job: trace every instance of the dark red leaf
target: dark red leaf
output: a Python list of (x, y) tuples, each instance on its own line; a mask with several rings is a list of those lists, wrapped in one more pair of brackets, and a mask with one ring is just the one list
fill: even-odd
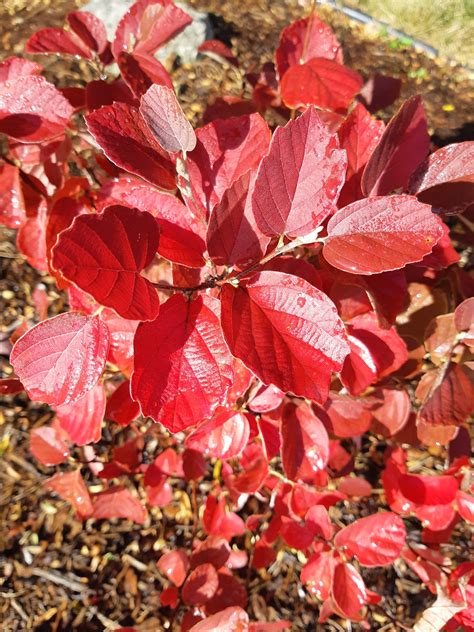
[(55, 492), (64, 500), (70, 503), (74, 507), (80, 519), (86, 519), (91, 516), (93, 509), (92, 503), (89, 492), (82, 477), (79, 469), (72, 472), (59, 473), (46, 480), (44, 484), (45, 488)]
[(24, 391), (25, 390), (20, 380), (16, 378), (2, 378), (0, 381), (0, 395), (13, 395)]
[(321, 401), (326, 400), (332, 371), (340, 370), (348, 350), (343, 325), (332, 302), (321, 292), (302, 279), (291, 275), (275, 272), (263, 272), (253, 276), (247, 283), (236, 288), (229, 284), (224, 285), (222, 292), (222, 324), (226, 340), (232, 353), (239, 358), (266, 384), (272, 383), (285, 392), (290, 391), (296, 394)]
[(399, 485), (400, 491), (410, 502), (420, 505), (446, 505), (452, 503), (459, 488), (459, 481), (453, 476), (427, 476), (406, 474), (402, 474), (399, 478)]
[(161, 87), (166, 87), (171, 90), (173, 90), (172, 80), (166, 68), (156, 58), (146, 54), (139, 55), (138, 53), (131, 54), (123, 52), (118, 55), (117, 62), (121, 75), (128, 86), (135, 96), (139, 99), (146, 93), (148, 89), (157, 84)]
[(359, 98), (370, 112), (373, 113), (386, 108), (393, 104), (399, 98), (402, 85), (401, 79), (376, 73), (375, 75), (368, 80), (360, 92)]
[(62, 94), (50, 83), (41, 76), (35, 76), (31, 75), (9, 80), (0, 84), (0, 131), (21, 142), (41, 142), (63, 133), (73, 112), (73, 108)]
[(76, 402), (94, 387), (103, 371), (109, 344), (108, 330), (98, 317), (88, 317), (72, 311), (42, 322), (26, 332), (16, 343), (12, 351), (10, 360), (31, 399), (42, 401), (57, 406)]
[(332, 60), (321, 58), (315, 58), (303, 64), (292, 66), (284, 75), (280, 85), (281, 95), (286, 106), (290, 108), (300, 108), (313, 105), (324, 110), (330, 110), (341, 113), (345, 113), (356, 95), (362, 87), (363, 83), (362, 78), (357, 72)]
[(212, 414), (215, 408), (224, 398), (233, 376), (231, 357), (225, 345), (219, 325), (217, 300), (203, 295), (191, 301), (180, 295), (173, 295), (163, 306), (159, 317), (153, 322), (139, 325), (135, 339), (135, 368), (132, 378), (132, 395), (140, 404), (142, 412), (163, 424), (173, 433), (201, 422)]
[(136, 497), (132, 496), (129, 490), (122, 486), (114, 486), (93, 496), (93, 510), (92, 517), (96, 519), (107, 519), (122, 518), (130, 520), (138, 524), (143, 524), (148, 516), (146, 510)]
[(216, 536), (209, 536), (204, 541), (199, 544), (192, 554), (191, 561), (191, 567), (194, 568), (202, 564), (207, 563), (212, 564), (215, 568), (217, 570), (224, 566), (228, 561), (231, 554), (231, 549), (227, 541), (223, 538)]
[(411, 408), (410, 398), (406, 390), (401, 389), (379, 388), (372, 395), (379, 400), (371, 410), (372, 418), (372, 429), (374, 433), (381, 434), (386, 437), (390, 437), (394, 435), (404, 427), (408, 420)]
[(185, 603), (195, 605), (202, 605), (208, 601), (215, 593), (218, 587), (219, 580), (217, 572), (212, 564), (206, 563), (198, 566), (191, 572), (183, 586), (181, 593), (182, 598)]
[(159, 227), (151, 214), (119, 205), (107, 207), (102, 214), (77, 216), (69, 230), (62, 232), (53, 251), (52, 263), (65, 277), (90, 294), (101, 304), (111, 307), (123, 318), (134, 320), (153, 320), (159, 313), (159, 301), (157, 293), (152, 284), (140, 275), (141, 271), (150, 264), (156, 252), (159, 241)]
[(328, 222), (328, 235), (323, 252), (325, 259), (336, 268), (352, 273), (368, 275), (401, 268), (409, 264), (420, 260), (431, 251), (443, 233), (442, 225), (437, 216), (432, 213), (430, 206), (418, 202), (415, 197), (404, 195), (394, 195), (389, 197), (374, 197), (355, 202), (338, 211)]
[(122, 426), (127, 426), (140, 415), (140, 409), (138, 403), (131, 399), (130, 388), (130, 382), (127, 380), (120, 384), (108, 399), (105, 414), (106, 419), (117, 423)]
[(175, 189), (175, 180), (174, 167), (172, 163), (156, 141), (139, 113), (138, 109), (128, 104), (115, 102), (111, 105), (104, 106), (87, 115), (86, 120), (89, 131), (103, 150), (105, 154), (113, 163), (129, 172), (139, 176), (164, 189), (171, 190)]
[(205, 611), (210, 614), (216, 613), (228, 607), (232, 606), (245, 608), (247, 605), (247, 592), (243, 585), (233, 576), (229, 573), (223, 570), (218, 572), (219, 586), (214, 596), (205, 604)]
[(279, 45), (276, 51), (276, 66), (281, 79), (289, 68), (306, 62), (314, 58), (323, 58), (336, 61), (341, 64), (343, 63), (343, 54), (342, 49), (331, 28), (313, 14), (309, 17), (298, 20), (289, 25), (281, 32)]
[(413, 96), (405, 102), (397, 113), (388, 124), (378, 144), (367, 163), (362, 177), (361, 184), (364, 195), (369, 196), (385, 195), (398, 188), (405, 188), (411, 175), (428, 154), (430, 143), (425, 114), (420, 96)]
[(283, 467), (286, 475), (291, 480), (301, 479), (311, 481), (314, 474), (323, 471), (327, 464), (329, 456), (329, 441), (326, 429), (320, 420), (306, 403), (296, 406), (291, 403), (286, 405), (283, 411), (281, 425), (282, 442), (281, 455)]
[(237, 475), (233, 481), (233, 487), (239, 492), (243, 494), (255, 493), (263, 484), (268, 475), (268, 459), (262, 447), (258, 444), (253, 443), (247, 446), (242, 458), (241, 463), (243, 470)]
[(381, 512), (357, 520), (337, 533), (334, 540), (335, 545), (342, 548), (347, 556), (356, 557), (362, 566), (381, 566), (393, 563), (399, 556), (405, 544), (406, 536), (406, 530), (403, 522), (399, 516), (391, 512)]
[(420, 417), (428, 424), (437, 425), (462, 425), (474, 408), (474, 371), (462, 365), (449, 363), (435, 371), (424, 375), (417, 389), (416, 394), (419, 399), (421, 398), (420, 387), (424, 386), (429, 383), (428, 393), (423, 397), (423, 404), (419, 412)]
[(252, 206), (257, 225), (264, 234), (271, 236), (286, 234), (292, 237), (303, 236), (315, 230), (332, 211), (343, 183), (347, 163), (344, 152), (339, 149), (337, 137), (329, 132), (314, 108), (309, 108), (302, 116), (277, 129), (273, 137), (268, 155), (263, 160), (258, 172), (252, 197)]
[(271, 238), (262, 234), (256, 224), (252, 208), (252, 195), (254, 190), (256, 173), (249, 170), (237, 180), (223, 193), (222, 198), (214, 207), (210, 216), (207, 237), (207, 246), (209, 255), (216, 265), (234, 266), (243, 268), (262, 259)]
[(216, 57), (225, 61), (238, 68), (239, 64), (237, 59), (234, 55), (231, 49), (222, 42), (215, 39), (205, 40), (198, 48), (198, 52), (209, 55), (212, 58)]
[(140, 112), (152, 133), (161, 146), (168, 152), (191, 152), (195, 147), (197, 142), (195, 133), (190, 123), (186, 118), (173, 89), (162, 85), (152, 85), (141, 99)]
[(48, 466), (57, 465), (66, 461), (69, 456), (69, 450), (58, 429), (53, 426), (41, 426), (43, 427), (33, 429), (30, 434), (30, 450), (34, 457), (41, 463)]
[(137, 106), (138, 102), (126, 84), (122, 79), (118, 79), (112, 82), (108, 82), (101, 80), (92, 81), (87, 84), (86, 89), (86, 102), (87, 110), (90, 112), (106, 105), (111, 105), (116, 101), (126, 103), (132, 106)]
[(67, 432), (71, 439), (71, 441), (77, 445), (84, 445), (90, 443), (95, 443), (99, 441), (101, 437), (101, 427), (105, 412), (106, 402), (106, 397), (104, 387), (100, 384), (97, 385), (77, 401), (57, 407), (56, 412), (61, 427)]

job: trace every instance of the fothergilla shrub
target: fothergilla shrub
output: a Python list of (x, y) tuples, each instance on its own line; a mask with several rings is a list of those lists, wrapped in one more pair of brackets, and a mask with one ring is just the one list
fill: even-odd
[[(423, 614), (415, 629), (474, 629), (474, 564), (452, 553), (448, 542), (462, 523), (474, 523), (474, 490), (469, 474), (468, 418), (473, 408), (473, 279), (466, 257), (472, 238), (474, 142), (463, 142), (432, 151), (421, 97), (407, 99), (387, 124), (373, 114), (396, 100), (401, 86), (396, 79), (373, 80), (344, 65), (343, 52), (333, 32), (313, 14), (284, 28), (274, 59), (258, 73), (242, 74), (250, 99), (220, 96), (203, 113), (206, 124), (194, 130), (184, 115), (167, 70), (153, 54), (192, 20), (169, 0), (138, 0), (122, 19), (110, 44), (103, 23), (87, 11), (69, 13), (66, 29), (43, 29), (28, 39), (27, 54), (79, 56), (100, 76), (83, 87), (57, 88), (43, 77), (39, 63), (13, 56), (0, 63), (0, 132), (8, 138), (0, 169), (2, 223), (17, 230), (17, 248), (31, 266), (51, 276), (68, 298), (69, 311), (48, 319), (43, 305), (37, 322), (19, 332), (10, 357), (15, 376), (1, 381), (2, 393), (26, 392), (32, 400), (49, 404), (56, 414), (52, 423), (31, 430), (30, 452), (42, 465), (54, 467), (44, 486), (72, 505), (80, 520), (127, 519), (143, 524), (154, 519), (149, 508), (169, 506), (176, 486), (189, 486), (194, 505), (193, 530), (186, 549), (169, 543), (157, 556), (158, 569), (168, 584), (160, 598), (183, 630), (278, 630), (292, 626), (289, 621), (251, 622), (248, 612), (248, 578), (272, 567), (285, 551), (301, 561), (300, 583), (320, 622), (339, 616), (372, 630), (370, 612), (384, 607), (384, 596), (366, 587), (367, 567), (409, 568), (438, 598)], [(222, 42), (210, 41), (200, 50), (237, 67), (233, 54)], [(410, 447), (439, 450), (431, 468), (409, 460)], [(110, 450), (95, 451), (105, 426), (114, 429)], [(272, 130), (267, 122), (275, 112), (288, 122)], [(374, 460), (369, 476), (360, 460)]]

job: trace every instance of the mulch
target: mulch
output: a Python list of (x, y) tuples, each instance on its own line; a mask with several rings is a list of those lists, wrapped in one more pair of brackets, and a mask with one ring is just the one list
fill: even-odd
[[(28, 452), (28, 432), (53, 418), (50, 409), (20, 395), (2, 400), (0, 407), (0, 617), (2, 632), (29, 630), (48, 631), (79, 630), (89, 632), (134, 624), (142, 632), (173, 629), (173, 611), (160, 606), (159, 595), (165, 584), (155, 565), (165, 545), (191, 546), (193, 514), (190, 489), (176, 481), (173, 503), (164, 510), (152, 508), (149, 521), (142, 527), (127, 521), (88, 521), (84, 524), (75, 519), (68, 505), (43, 490), (42, 482), (56, 470), (39, 465)], [(472, 137), (470, 118), (473, 86), (467, 73), (456, 64), (431, 58), (411, 48), (398, 48), (366, 31), (343, 16), (322, 8), (319, 15), (331, 24), (343, 44), (347, 63), (367, 76), (376, 71), (401, 77), (404, 81), (403, 98), (418, 92), (423, 94), (431, 128), (439, 144)], [(246, 71), (257, 69), (261, 63), (271, 59), (281, 28), (304, 13), (298, 0), (189, 0), (193, 7), (211, 12), (216, 36), (232, 45)], [(243, 572), (241, 578), (249, 590), (249, 615), (255, 620), (290, 619), (294, 630), (348, 630), (343, 620), (317, 626), (319, 602), (305, 593), (297, 580), (301, 562), (290, 552), (282, 552), (270, 570)], [(0, 235), (0, 369), (8, 376), (9, 336), (24, 319), (33, 324), (36, 315), (31, 293), (40, 282), (46, 287), (50, 301), (50, 317), (65, 310), (64, 297), (57, 291), (51, 278), (30, 268), (15, 251), (13, 231), (3, 230)], [(373, 607), (368, 623), (372, 630), (406, 629), (434, 598), (403, 562), (387, 569), (366, 569), (364, 576), (368, 586), (384, 595), (383, 608)], [(24, 40), (39, 27), (61, 24), (65, 13), (81, 3), (70, 0), (4, 0), (0, 9), (0, 58), (21, 50)], [(197, 123), (209, 98), (220, 92), (241, 95), (242, 85), (240, 74), (207, 58), (192, 65), (175, 67), (174, 76), (187, 112)], [(379, 466), (384, 445), (372, 437), (365, 441), (357, 461), (357, 473), (370, 477)], [(48, 73), (62, 84), (77, 80), (81, 68), (52, 61), (48, 63)], [(458, 561), (469, 559), (468, 534), (458, 529), (451, 542), (452, 557)], [(111, 436), (120, 434), (120, 442), (125, 441), (128, 431), (106, 428), (103, 439), (95, 448), (101, 457), (108, 455)], [(148, 449), (150, 458), (170, 440), (157, 426)], [(435, 448), (410, 455), (429, 464), (444, 457), (443, 448)], [(356, 518), (378, 510), (374, 498), (359, 503)], [(242, 515), (259, 512), (258, 500), (250, 501)], [(84, 467), (89, 485), (99, 483)], [(349, 522), (344, 506), (336, 518)], [(250, 548), (249, 540), (236, 541), (239, 548)], [(85, 460), (81, 448), (73, 453), (79, 461)], [(207, 484), (206, 479), (198, 492), (198, 503)]]

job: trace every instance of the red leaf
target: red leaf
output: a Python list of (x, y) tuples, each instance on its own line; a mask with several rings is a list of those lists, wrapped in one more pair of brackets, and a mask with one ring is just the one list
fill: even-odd
[(239, 64), (231, 49), (222, 42), (218, 40), (213, 39), (209, 40), (205, 40), (198, 48), (198, 53), (208, 54), (211, 58), (215, 58), (223, 60), (234, 66), (238, 68)]
[(362, 578), (354, 566), (350, 564), (340, 562), (335, 565), (334, 572), (332, 590), (332, 598), (335, 605), (342, 615), (353, 619), (358, 617), (361, 609), (367, 601), (367, 590)]
[(371, 495), (372, 491), (372, 487), (369, 482), (365, 479), (361, 477), (346, 477), (342, 479), (341, 478), (338, 487), (338, 491), (348, 496), (357, 497), (367, 497)]
[(92, 13), (85, 11), (75, 11), (69, 13), (66, 18), (71, 29), (87, 48), (99, 54), (103, 53), (107, 45), (107, 34), (103, 22)]
[(233, 606), (225, 609), (195, 624), (188, 632), (248, 632), (249, 626), (249, 618), (246, 612), (242, 608)]
[(335, 545), (342, 548), (347, 556), (355, 556), (361, 565), (370, 567), (387, 565), (393, 563), (399, 556), (405, 544), (406, 538), (406, 530), (403, 522), (399, 516), (391, 512), (381, 512), (357, 520), (337, 533), (334, 540)]
[(303, 115), (276, 130), (271, 143), (269, 153), (263, 160), (258, 172), (252, 197), (252, 205), (257, 225), (264, 234), (271, 236), (278, 236), (284, 233), (292, 237), (302, 236), (314, 231), (331, 212), (343, 183), (346, 166), (344, 151), (339, 150), (337, 137), (331, 134), (314, 109), (310, 107)]
[(59, 473), (46, 480), (44, 484), (45, 488), (55, 492), (64, 500), (72, 504), (80, 519), (86, 519), (90, 517), (93, 511), (92, 502), (87, 488), (82, 477), (79, 469), (73, 472)]
[(158, 569), (176, 586), (181, 586), (184, 582), (190, 566), (188, 556), (184, 549), (177, 549), (162, 555), (158, 561), (157, 564)]
[(167, 70), (158, 60), (151, 56), (146, 54), (139, 55), (122, 52), (118, 56), (117, 61), (122, 77), (133, 93), (139, 100), (147, 91), (151, 87), (155, 84), (174, 90), (172, 80)]
[(91, 53), (81, 40), (72, 33), (60, 28), (46, 28), (38, 31), (31, 36), (26, 43), (25, 48), (25, 52), (32, 54), (46, 54), (50, 53), (57, 54), (63, 54), (90, 59), (92, 57)]
[(196, 148), (187, 156), (187, 163), (193, 194), (204, 210), (208, 212), (221, 200), (225, 191), (246, 172), (256, 167), (267, 151), (271, 136), (268, 126), (264, 120), (258, 113), (250, 115), (214, 121), (196, 131), (197, 141)]
[(197, 142), (195, 133), (190, 123), (186, 118), (173, 90), (163, 85), (152, 85), (141, 99), (140, 112), (149, 128), (160, 145), (168, 152), (191, 152), (195, 147)]
[(41, 76), (23, 76), (0, 84), (0, 131), (21, 142), (41, 142), (63, 133), (73, 112), (73, 108), (62, 94), (50, 83)]
[(17, 233), (17, 249), (24, 255), (31, 266), (41, 271), (48, 271), (48, 266), (46, 240), (46, 232), (47, 210), (46, 204), (42, 202), (35, 217), (28, 217), (25, 222), (21, 225)]
[(464, 210), (473, 203), (474, 189), (474, 141), (466, 141), (444, 147), (433, 153), (421, 164), (410, 179), (409, 188), (410, 193), (415, 194), (421, 201), (443, 209), (449, 213), (457, 213)]
[(398, 188), (405, 188), (412, 173), (424, 159), (428, 153), (430, 144), (430, 139), (427, 128), (427, 123), (422, 102), (420, 96), (414, 96), (404, 102), (397, 114), (390, 121), (365, 167), (361, 182), (362, 190), (365, 196), (385, 195)]
[(85, 445), (89, 443), (95, 443), (99, 441), (101, 437), (101, 427), (105, 412), (106, 402), (106, 397), (104, 388), (101, 384), (97, 384), (94, 388), (87, 393), (80, 399), (75, 402), (56, 407), (57, 417), (62, 428), (69, 434), (71, 441), (77, 445)]
[(219, 583), (217, 591), (214, 595), (205, 605), (206, 612), (210, 614), (218, 612), (227, 607), (240, 607), (245, 608), (247, 605), (247, 592), (243, 585), (231, 574), (221, 570), (218, 574)]
[(86, 85), (86, 108), (90, 112), (106, 105), (111, 105), (116, 101), (126, 103), (132, 106), (138, 105), (138, 102), (133, 95), (126, 83), (122, 79), (118, 79), (110, 83), (102, 80), (91, 81)]
[(249, 437), (249, 424), (246, 416), (239, 412), (222, 408), (219, 408), (214, 416), (210, 419), (206, 421), (190, 434), (186, 441), (186, 445), (191, 448), (202, 451), (207, 457), (214, 458), (227, 459), (236, 457), (243, 451), (247, 444)]
[(195, 605), (202, 605), (208, 601), (213, 596), (217, 589), (219, 581), (217, 572), (212, 564), (206, 563), (198, 566), (191, 572), (183, 586), (181, 593), (182, 598), (185, 603)]
[(18, 228), (26, 218), (23, 196), (20, 183), (19, 169), (12, 165), (0, 162), (0, 223), (4, 225), (8, 228)]
[(248, 171), (237, 180), (223, 193), (222, 198), (214, 207), (210, 216), (207, 234), (207, 246), (209, 255), (216, 265), (234, 266), (242, 268), (261, 260), (271, 239), (263, 235), (257, 227), (252, 209), (252, 194), (254, 190), (256, 172)]
[(336, 61), (342, 65), (343, 57), (342, 49), (331, 28), (312, 14), (312, 16), (298, 20), (289, 25), (281, 32), (279, 45), (276, 51), (276, 63), (278, 72), (281, 78), (289, 68), (306, 62), (314, 58), (323, 58)]
[(315, 536), (323, 537), (324, 539), (328, 541), (332, 539), (334, 529), (327, 510), (323, 505), (313, 505), (307, 512), (305, 516), (305, 524)]
[(99, 194), (98, 211), (115, 202), (149, 212), (155, 217), (160, 227), (160, 237), (158, 252), (161, 256), (173, 262), (192, 267), (202, 267), (205, 263), (203, 256), (206, 246), (203, 238), (205, 234), (202, 223), (192, 215), (189, 209), (179, 200), (175, 196), (164, 193), (147, 184), (131, 178), (122, 178), (104, 184)]
[(76, 217), (71, 227), (61, 233), (53, 252), (52, 264), (68, 279), (90, 294), (101, 304), (111, 307), (123, 318), (134, 320), (153, 320), (159, 313), (159, 301), (157, 293), (152, 284), (140, 275), (141, 271), (150, 264), (156, 252), (159, 241), (159, 228), (154, 218), (148, 213), (114, 204), (98, 215), (83, 215)]
[(371, 413), (373, 418), (372, 425), (372, 431), (385, 437), (390, 437), (394, 435), (404, 427), (408, 420), (411, 408), (410, 398), (406, 390), (402, 389), (396, 389), (382, 388), (376, 390), (373, 394), (374, 397), (380, 398), (379, 402), (372, 408)]
[(339, 127), (338, 136), (341, 149), (345, 149), (347, 153), (347, 166), (346, 181), (343, 187), (338, 201), (340, 208), (363, 197), (360, 183), (364, 167), (374, 150), (382, 135), (384, 128), (384, 123), (372, 117), (362, 104), (358, 103)]
[(0, 82), (4, 82), (10, 79), (16, 79), (22, 76), (37, 75), (41, 73), (43, 69), (39, 64), (23, 58), (14, 56), (10, 56), (2, 61), (0, 64)]
[(328, 399), (325, 404), (325, 408), (328, 418), (328, 424), (322, 415), (322, 420), (331, 434), (343, 438), (353, 437), (364, 434), (370, 428), (371, 418), (370, 411), (363, 399), (357, 399), (349, 396), (331, 392)]
[(313, 105), (319, 108), (341, 113), (345, 113), (355, 96), (362, 87), (363, 83), (361, 76), (356, 72), (332, 60), (321, 58), (314, 58), (306, 63), (289, 68), (281, 80), (280, 89), (282, 98), (287, 108), (299, 108)]
[(12, 351), (10, 360), (31, 399), (42, 401), (54, 405), (70, 404), (77, 401), (93, 388), (97, 382), (104, 368), (109, 342), (108, 330), (98, 317), (91, 317), (69, 312), (42, 322), (26, 332), (16, 343)]
[(305, 584), (308, 591), (319, 599), (323, 601), (329, 598), (333, 579), (334, 569), (337, 563), (331, 552), (317, 552), (310, 557), (302, 569), (300, 578), (302, 583)]
[(227, 540), (231, 540), (235, 536), (242, 535), (246, 529), (243, 521), (236, 513), (227, 511), (225, 498), (222, 496), (218, 502), (214, 496), (208, 495), (203, 516), (203, 525), (206, 531), (210, 535), (214, 535), (223, 537)]
[(467, 332), (463, 338), (463, 342), (469, 346), (474, 346), (474, 297), (471, 297), (459, 304), (456, 308), (454, 315), (455, 326), (458, 332)]
[(420, 387), (429, 380), (430, 386), (428, 393), (419, 412), (420, 417), (428, 424), (437, 425), (454, 425), (458, 426), (464, 423), (474, 408), (474, 372), (463, 365), (448, 363), (435, 372), (426, 373), (420, 382), (416, 392), (416, 396), (420, 399)]
[(223, 538), (216, 536), (209, 536), (208, 538), (199, 544), (192, 554), (191, 563), (191, 567), (194, 568), (202, 564), (208, 563), (212, 564), (215, 568), (217, 570), (225, 565), (228, 561), (231, 555), (231, 549), (227, 541)]
[(307, 404), (303, 403), (297, 407), (292, 403), (286, 405), (283, 411), (281, 425), (282, 442), (281, 455), (283, 468), (287, 477), (292, 480), (301, 479), (311, 481), (315, 473), (324, 471), (329, 457), (329, 441), (327, 432), (319, 418), (315, 415)]
[(111, 105), (107, 105), (95, 110), (85, 117), (88, 129), (108, 158), (119, 167), (141, 177), (155, 185), (168, 190), (173, 190), (175, 186), (174, 166), (168, 157), (155, 140), (145, 122), (140, 115), (138, 109), (128, 104), (115, 102)]
[(242, 471), (237, 475), (233, 481), (233, 487), (242, 494), (248, 494), (255, 493), (263, 484), (268, 475), (268, 462), (267, 457), (261, 445), (255, 443), (248, 445), (241, 459)]
[(135, 368), (132, 378), (132, 395), (140, 404), (142, 412), (164, 425), (173, 433), (200, 422), (211, 415), (213, 410), (224, 398), (233, 376), (231, 357), (225, 345), (219, 325), (216, 300), (204, 295), (190, 301), (180, 295), (173, 295), (163, 306), (159, 317), (151, 323), (142, 323), (138, 328), (135, 339)]
[(233, 355), (239, 358), (266, 384), (272, 383), (285, 392), (290, 391), (296, 394), (321, 401), (326, 399), (332, 371), (340, 370), (348, 350), (342, 322), (337, 315), (335, 307), (325, 295), (301, 278), (278, 272), (263, 272), (253, 276), (247, 283), (236, 288), (229, 284), (224, 285), (222, 292), (222, 324), (225, 338)]
[(93, 496), (93, 512), (92, 517), (96, 519), (108, 519), (121, 518), (128, 519), (138, 524), (143, 524), (147, 517), (147, 512), (138, 499), (131, 495), (130, 491), (122, 486), (115, 486)]
[(105, 418), (115, 422), (122, 426), (127, 426), (140, 415), (140, 409), (138, 403), (131, 399), (130, 390), (130, 382), (127, 380), (120, 384), (108, 399), (105, 414)]
[(70, 454), (67, 446), (60, 433), (54, 426), (41, 426), (43, 427), (33, 429), (30, 434), (30, 450), (34, 457), (41, 463), (48, 466), (57, 465), (66, 461)]
[(129, 51), (132, 45), (137, 52), (154, 53), (156, 49), (163, 45), (187, 26), (192, 21), (191, 17), (169, 0), (137, 0), (128, 10), (119, 23), (117, 28), (112, 46), (112, 52), (116, 58), (121, 51)]
[(420, 260), (431, 251), (443, 233), (442, 225), (436, 215), (432, 213), (430, 206), (420, 203), (412, 196), (394, 195), (389, 197), (374, 197), (355, 202), (338, 211), (328, 222), (328, 236), (324, 246), (323, 253), (327, 261), (336, 268), (352, 273), (368, 275), (401, 268), (409, 264)]
[(256, 393), (248, 402), (248, 406), (254, 413), (263, 413), (273, 411), (280, 405), (286, 395), (275, 386), (270, 384), (269, 386), (262, 385)]
[(400, 492), (411, 502), (421, 505), (444, 505), (452, 503), (459, 488), (459, 481), (453, 476), (426, 476), (406, 474), (402, 474), (399, 478), (399, 484)]
[(375, 113), (379, 110), (383, 110), (391, 105), (399, 98), (402, 86), (402, 82), (400, 78), (396, 78), (375, 73), (365, 84), (359, 93), (359, 98), (371, 113)]
[(105, 323), (110, 334), (110, 344), (109, 353), (107, 359), (114, 364), (128, 377), (129, 377), (133, 368), (133, 341), (138, 324), (138, 321), (131, 321), (121, 318), (111, 311), (104, 310), (101, 315), (102, 319)]
[(2, 378), (0, 381), (0, 395), (13, 395), (24, 391), (25, 390), (20, 380), (16, 378)]

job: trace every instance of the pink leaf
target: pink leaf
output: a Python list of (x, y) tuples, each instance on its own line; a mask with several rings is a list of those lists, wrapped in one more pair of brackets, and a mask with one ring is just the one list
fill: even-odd
[(32, 75), (9, 80), (0, 84), (0, 132), (4, 133), (21, 142), (31, 143), (44, 141), (63, 133), (73, 112), (73, 108), (62, 94), (50, 83), (41, 76)]
[(247, 444), (249, 437), (249, 424), (245, 414), (231, 410), (219, 408), (214, 416), (210, 419), (206, 421), (190, 434), (186, 441), (187, 446), (196, 450), (201, 450), (207, 457), (225, 459), (236, 457), (243, 451)]
[(271, 236), (286, 234), (292, 237), (303, 236), (315, 230), (330, 213), (333, 209), (344, 180), (346, 165), (346, 159), (343, 151), (339, 150), (337, 137), (329, 133), (327, 128), (313, 108), (309, 108), (301, 117), (276, 130), (271, 143), (269, 153), (263, 160), (259, 169), (252, 198), (252, 205), (257, 225), (264, 234)]
[(70, 404), (77, 401), (92, 389), (97, 382), (104, 368), (109, 344), (109, 335), (107, 329), (98, 317), (85, 316), (71, 311), (42, 322), (26, 332), (16, 343), (11, 353), (11, 361), (16, 373), (24, 385), (29, 396), (34, 400), (43, 401), (52, 405)]
[(233, 376), (231, 357), (225, 345), (219, 325), (216, 300), (205, 296), (189, 301), (181, 295), (173, 295), (163, 306), (159, 317), (151, 323), (143, 323), (139, 326), (135, 339), (135, 368), (132, 378), (132, 395), (140, 404), (142, 412), (164, 425), (173, 433), (200, 422), (211, 414), (214, 409), (224, 398)]
[(168, 190), (173, 190), (175, 186), (174, 166), (168, 157), (155, 140), (145, 122), (140, 115), (138, 109), (126, 103), (115, 102), (111, 105), (107, 105), (95, 110), (86, 117), (86, 122), (90, 132), (106, 155), (113, 163), (129, 172), (139, 176), (155, 185)]
[(161, 146), (168, 152), (190, 152), (196, 147), (196, 136), (191, 125), (185, 116), (173, 90), (163, 85), (152, 85), (141, 99), (140, 112), (152, 133)]
[(195, 624), (188, 632), (248, 632), (249, 628), (249, 618), (245, 610), (239, 607), (233, 606), (234, 607), (229, 607)]
[(188, 556), (184, 549), (177, 549), (162, 555), (157, 563), (158, 569), (176, 586), (181, 586), (184, 582), (190, 566)]
[(0, 64), (0, 82), (4, 82), (10, 79), (16, 79), (21, 76), (37, 75), (41, 73), (43, 69), (40, 65), (36, 63), (21, 57), (12, 56), (3, 60)]
[(226, 340), (232, 353), (254, 372), (264, 384), (272, 383), (285, 392), (290, 391), (296, 394), (321, 401), (326, 399), (332, 371), (339, 371), (348, 352), (343, 325), (332, 302), (321, 292), (301, 278), (278, 272), (263, 272), (253, 276), (250, 280), (236, 288), (229, 284), (224, 285), (222, 292), (222, 324)]
[(396, 195), (387, 197), (374, 197), (355, 202), (338, 211), (328, 222), (328, 236), (324, 246), (323, 254), (327, 261), (336, 268), (355, 274), (373, 274), (401, 268), (409, 264), (420, 260), (431, 251), (443, 233), (442, 225), (429, 206), (418, 202), (415, 197), (404, 195)]
[(390, 121), (365, 167), (361, 182), (362, 190), (365, 196), (385, 195), (398, 188), (406, 187), (409, 178), (413, 172), (428, 154), (430, 142), (423, 105), (419, 96), (414, 96), (404, 102), (397, 114)]
[(129, 490), (122, 486), (115, 486), (93, 496), (93, 510), (92, 517), (96, 519), (108, 519), (121, 518), (128, 519), (140, 525), (144, 523), (147, 517), (147, 512), (141, 503), (136, 497), (132, 496)]
[(343, 57), (342, 49), (331, 28), (313, 14), (312, 16), (298, 20), (289, 25), (281, 32), (279, 45), (276, 51), (276, 63), (280, 79), (290, 67), (299, 65), (315, 58), (323, 58), (336, 61), (342, 65)]
[(53, 252), (52, 265), (68, 279), (93, 296), (99, 303), (112, 308), (123, 318), (134, 320), (153, 320), (159, 312), (159, 301), (157, 293), (152, 284), (140, 275), (141, 271), (150, 264), (156, 252), (159, 241), (159, 227), (151, 214), (126, 207), (115, 205), (107, 208), (100, 215), (83, 215), (76, 217), (71, 227), (61, 233)]
[(64, 500), (70, 503), (74, 508), (81, 519), (86, 519), (90, 517), (93, 510), (92, 503), (87, 486), (85, 484), (79, 469), (73, 472), (59, 473), (46, 480), (44, 484), (45, 488), (55, 492)]
[(406, 530), (402, 519), (397, 515), (391, 512), (381, 512), (357, 520), (337, 533), (334, 540), (335, 545), (342, 548), (347, 556), (355, 556), (362, 566), (383, 566), (393, 563), (400, 555), (406, 540)]
[(26, 43), (25, 47), (25, 51), (30, 54), (46, 54), (50, 53), (71, 55), (77, 57), (88, 58), (92, 58), (91, 52), (83, 42), (72, 33), (60, 28), (46, 28), (38, 31), (31, 36)]
[(104, 416), (106, 403), (106, 398), (104, 387), (98, 383), (95, 387), (78, 400), (73, 403), (63, 405), (56, 408), (57, 417), (62, 428), (67, 432), (71, 439), (71, 441), (77, 445), (85, 445), (89, 443), (95, 443), (99, 441), (101, 437), (101, 427)]
[(313, 105), (324, 110), (330, 110), (340, 113), (345, 113), (355, 96), (362, 87), (363, 83), (361, 76), (356, 72), (332, 60), (321, 58), (315, 58), (305, 63), (291, 67), (284, 75), (280, 85), (282, 100), (288, 108), (301, 108)]
[(33, 429), (30, 434), (30, 450), (34, 457), (41, 463), (48, 466), (57, 465), (66, 461), (70, 454), (67, 446), (60, 433), (54, 426), (41, 426), (43, 427)]

